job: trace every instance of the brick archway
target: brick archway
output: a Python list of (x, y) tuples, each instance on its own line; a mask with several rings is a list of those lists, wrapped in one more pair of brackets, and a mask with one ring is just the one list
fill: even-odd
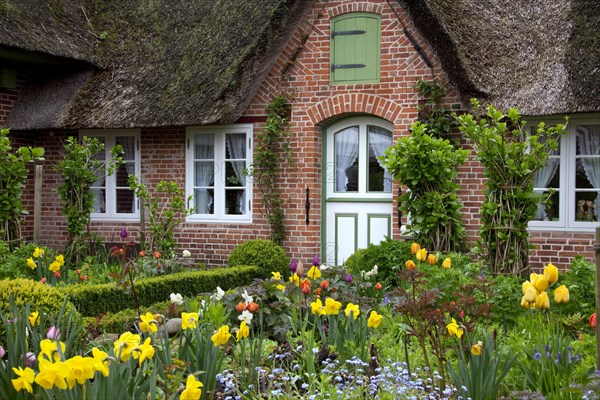
[(311, 121), (315, 125), (321, 125), (325, 122), (335, 117), (346, 114), (355, 113), (361, 113), (374, 115), (394, 123), (400, 115), (402, 108), (396, 103), (390, 100), (376, 95), (355, 93), (357, 94), (347, 94), (334, 96), (315, 104), (307, 109), (307, 113)]

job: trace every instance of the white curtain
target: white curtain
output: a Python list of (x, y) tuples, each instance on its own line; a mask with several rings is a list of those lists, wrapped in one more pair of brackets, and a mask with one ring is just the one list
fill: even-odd
[[(547, 188), (549, 183), (552, 179), (561, 161), (557, 158), (550, 158), (547, 165), (543, 168), (539, 170), (536, 174), (534, 181), (534, 187), (539, 188)], [(542, 203), (539, 203), (536, 213), (535, 220), (544, 220), (547, 215), (545, 207)], [(550, 153), (550, 155), (557, 155), (558, 151), (553, 149)], [(533, 191), (539, 194), (543, 194), (545, 190), (535, 190)]]
[[(245, 152), (246, 140), (245, 134), (228, 134), (226, 137), (226, 142), (227, 148), (232, 159), (241, 159), (245, 160), (246, 156)], [(236, 177), (240, 180), (243, 191), (238, 201), (240, 214), (245, 215), (246, 213), (246, 207), (245, 203), (246, 199), (246, 190), (245, 161), (232, 161), (232, 164)]]
[[(587, 156), (600, 156), (600, 125), (586, 125), (584, 126), (577, 126), (576, 131), (578, 145), (580, 153), (583, 157), (581, 159), (585, 174), (592, 186), (597, 189), (600, 189), (600, 158), (584, 157)], [(597, 195), (594, 204), (594, 209), (596, 218), (600, 217), (600, 196)]]
[[(124, 166), (128, 175), (135, 175), (135, 137), (131, 136), (124, 137), (117, 137), (117, 144), (120, 144), (123, 148), (124, 152), (123, 157), (124, 162)], [(135, 213), (135, 195), (132, 200), (131, 211), (133, 213)]]
[(348, 180), (347, 175), (347, 171), (355, 162), (358, 156), (359, 145), (358, 140), (358, 127), (351, 127), (335, 134), (335, 146), (336, 178), (336, 192), (346, 192)]
[(384, 172), (383, 179), (383, 192), (391, 192), (392, 188), (392, 182), (390, 174), (383, 166), (383, 162), (378, 157), (385, 155), (385, 151), (392, 145), (392, 133), (385, 129), (379, 127), (369, 126), (369, 146), (377, 158), (377, 162)]
[(196, 135), (195, 138), (194, 158), (197, 160), (206, 160), (204, 161), (196, 161), (194, 167), (194, 186), (199, 187), (195, 192), (195, 212), (199, 214), (210, 214), (210, 209), (213, 202), (213, 198), (209, 192), (208, 188), (214, 185), (214, 135)]

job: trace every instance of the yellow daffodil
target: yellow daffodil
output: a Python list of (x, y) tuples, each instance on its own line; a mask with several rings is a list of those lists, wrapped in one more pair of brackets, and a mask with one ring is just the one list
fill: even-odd
[(342, 305), (342, 303), (334, 300), (334, 299), (328, 297), (326, 300), (324, 308), (324, 314), (329, 315), (337, 315)]
[(92, 353), (94, 361), (94, 369), (102, 374), (103, 376), (108, 377), (109, 373), (108, 354), (100, 349), (94, 347), (92, 350)]
[(451, 259), (449, 258), (445, 258), (442, 264), (442, 267), (445, 269), (450, 269), (451, 267)]
[(437, 264), (437, 257), (433, 254), (429, 254), (427, 257), (427, 263), (432, 266)]
[(28, 258), (26, 262), (27, 262), (27, 266), (31, 269), (35, 269), (37, 266), (36, 262), (34, 261), (32, 257), (31, 257), (29, 258)]
[(282, 280), (282, 277), (280, 272), (271, 272), (272, 276), (272, 279), (277, 280)]
[(567, 303), (569, 300), (569, 292), (568, 288), (564, 285), (562, 285), (554, 290), (554, 298), (556, 303), (558, 304), (563, 303)]
[(536, 308), (543, 309), (547, 309), (550, 307), (549, 298), (547, 294), (547, 292), (543, 291), (538, 294), (535, 304)]
[(60, 267), (61, 267), (60, 263), (56, 261), (54, 261), (49, 265), (48, 269), (53, 272), (55, 272), (60, 271)]
[(423, 262), (427, 260), (427, 255), (428, 253), (426, 249), (424, 248), (423, 248), (416, 253), (416, 257), (417, 261), (421, 261)]
[[(139, 327), (142, 332), (147, 332), (156, 333), (158, 330), (158, 323), (155, 318), (155, 317), (152, 313), (148, 312), (144, 315), (141, 315), (140, 318), (141, 320), (139, 324)], [(183, 318), (182, 320), (182, 326), (183, 324)]]
[(351, 303), (348, 303), (346, 307), (345, 312), (345, 313), (348, 318), (352, 312), (353, 318), (355, 320), (356, 320), (360, 314), (360, 311), (359, 306)]
[(316, 300), (310, 303), (311, 309), (312, 314), (321, 315), (322, 315), (325, 313), (324, 308), (322, 302), (318, 297)]
[(456, 335), (459, 340), (462, 337), (463, 333), (463, 329), (459, 326), (454, 318), (452, 318), (452, 322), (451, 323), (447, 325), (448, 335), (452, 336)]
[(405, 265), (408, 271), (409, 270), (414, 270), (416, 267), (416, 265), (413, 260), (409, 260), (407, 261), (406, 261)]
[(370, 314), (370, 315), (367, 322), (367, 326), (370, 328), (378, 328), (382, 321), (382, 315), (378, 314), (374, 309)]
[(182, 330), (193, 329), (197, 327), (198, 315), (198, 313), (189, 313), (183, 312), (181, 316), (182, 322)]
[(300, 282), (300, 279), (298, 274), (296, 273), (294, 273), (289, 279), (290, 282), (296, 284), (294, 285), (299, 286)]
[(412, 242), (410, 249), (411, 253), (411, 254), (415, 254), (419, 251), (421, 250), (420, 244)]
[(17, 392), (24, 389), (29, 393), (33, 393), (32, 384), (34, 382), (35, 376), (34, 372), (31, 368), (27, 368), (23, 369), (22, 367), (15, 368), (13, 366), (12, 371), (19, 377), (12, 380), (12, 384), (14, 388)]
[(120, 336), (118, 340), (114, 342), (114, 353), (119, 357), (121, 361), (126, 362), (130, 358), (132, 350), (139, 346), (141, 339), (140, 335), (129, 332), (125, 332)]
[(36, 383), (43, 388), (49, 390), (55, 386), (60, 389), (66, 389), (67, 385), (66, 378), (69, 373), (70, 367), (64, 362), (59, 362), (53, 363), (43, 359), (39, 361), (39, 369), (40, 371), (35, 378)]
[(530, 303), (536, 301), (538, 295), (538, 291), (536, 289), (533, 285), (530, 285), (525, 292), (524, 295), (525, 300)]
[(307, 276), (313, 280), (315, 280), (322, 276), (321, 272), (318, 267), (317, 267), (313, 265), (309, 270), (307, 274)]
[(56, 262), (61, 266), (65, 265), (64, 264), (64, 256), (62, 255), (57, 255), (55, 259), (55, 263)]
[(239, 341), (249, 336), (250, 331), (245, 320), (243, 321), (242, 321), (238, 330), (236, 334), (236, 341), (240, 342)]
[(276, 286), (276, 289), (283, 291), (285, 290), (285, 286), (281, 284), (280, 284)]
[(49, 339), (45, 339), (40, 342), (40, 352), (38, 358), (41, 359), (45, 359), (52, 362), (57, 362), (61, 360), (61, 353), (63, 356), (66, 349), (65, 343), (61, 342), (54, 341)]
[(225, 325), (222, 325), (218, 330), (211, 338), (212, 341), (215, 347), (217, 347), (220, 345), (225, 345), (229, 340), (232, 335), (229, 332), (229, 326)]
[(542, 292), (546, 290), (549, 284), (548, 280), (542, 275), (537, 275), (534, 281), (532, 281), (534, 287), (540, 292)]
[(558, 268), (553, 265), (554, 264), (548, 263), (546, 267), (544, 269), (543, 274), (545, 278), (548, 282), (550, 284), (557, 282), (558, 278)]
[(203, 387), (202, 382), (196, 380), (194, 375), (189, 375), (186, 382), (186, 387), (184, 391), (180, 394), (180, 400), (197, 400), (201, 398), (202, 392), (201, 388)]
[(82, 385), (88, 380), (94, 378), (95, 369), (94, 365), (95, 363), (94, 359), (90, 357), (75, 356), (65, 361), (65, 364), (68, 368), (68, 372), (66, 378), (68, 387), (71, 389), (75, 386), (75, 382)]
[(138, 359), (138, 364), (140, 367), (144, 360), (149, 359), (153, 357), (155, 353), (155, 349), (151, 344), (151, 339), (149, 336), (144, 342), (144, 343), (137, 347), (133, 349), (131, 353), (134, 359)]
[(38, 258), (42, 256), (44, 253), (44, 249), (37, 247), (34, 250), (33, 254), (32, 254), (34, 258)]
[(40, 320), (38, 311), (35, 311), (29, 314), (28, 318), (31, 326), (38, 325), (40, 324)]
[(478, 342), (478, 343), (472, 346), (471, 351), (472, 355), (478, 356), (481, 355), (483, 345), (481, 341)]

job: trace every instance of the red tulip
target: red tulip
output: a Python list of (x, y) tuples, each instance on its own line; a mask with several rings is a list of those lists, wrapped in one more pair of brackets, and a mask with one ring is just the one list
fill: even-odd
[(258, 304), (254, 302), (251, 302), (247, 304), (247, 308), (251, 313), (255, 313), (259, 310), (259, 306)]
[(375, 289), (379, 291), (380, 290), (382, 289), (382, 285), (381, 282), (377, 282), (374, 287), (375, 287)]
[(596, 328), (596, 313), (593, 313), (590, 317), (589, 321), (589, 325), (593, 328)]

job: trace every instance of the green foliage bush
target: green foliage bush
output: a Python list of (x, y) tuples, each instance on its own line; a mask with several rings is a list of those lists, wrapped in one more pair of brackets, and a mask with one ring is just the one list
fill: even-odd
[[(183, 272), (148, 278), (138, 279), (135, 283), (135, 288), (142, 308), (169, 299), (169, 295), (174, 292), (189, 297), (202, 293), (214, 291), (218, 285), (225, 290), (239, 286), (247, 285), (258, 276), (258, 269), (253, 266), (240, 266), (236, 268), (226, 268), (204, 271)], [(120, 287), (114, 284), (103, 284), (99, 285), (81, 285), (71, 286), (63, 289), (77, 309), (83, 316), (96, 316), (108, 311), (115, 312), (127, 309), (135, 308), (134, 301), (130, 293), (126, 292)]]
[(595, 264), (581, 256), (577, 256), (573, 260), (568, 271), (560, 274), (558, 284), (561, 285), (566, 285), (569, 290), (570, 296), (570, 302), (554, 307), (564, 315), (569, 314), (581, 313), (586, 321), (591, 314), (595, 312)]
[(26, 261), (32, 254), (36, 246), (35, 244), (22, 244), (11, 251), (7, 243), (0, 240), (0, 279), (11, 278), (26, 278), (35, 276), (30, 269), (26, 266)]
[(228, 261), (229, 266), (253, 265), (259, 268), (259, 278), (269, 278), (272, 271), (279, 272), (285, 276), (289, 275), (289, 267), (290, 259), (286, 255), (282, 247), (274, 242), (269, 240), (254, 239), (246, 241), (235, 247), (229, 256)]
[(397, 272), (405, 263), (411, 255), (410, 250), (411, 243), (388, 238), (376, 245), (372, 244), (364, 249), (359, 249), (346, 260), (345, 265), (353, 276), (357, 276), (372, 269), (374, 265), (378, 265), (378, 280), (387, 285), (394, 285), (398, 284)]

